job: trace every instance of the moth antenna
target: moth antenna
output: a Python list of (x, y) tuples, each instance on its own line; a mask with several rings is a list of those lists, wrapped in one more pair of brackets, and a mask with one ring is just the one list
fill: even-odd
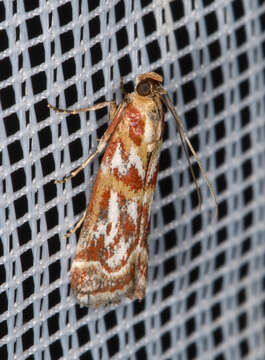
[(202, 202), (201, 199), (201, 195), (200, 191), (196, 178), (192, 165), (190, 159), (186, 146), (186, 145), (184, 141), (183, 136), (178, 126), (177, 132), (178, 131), (181, 141), (183, 149), (184, 149), (185, 155), (188, 162), (189, 166), (192, 176), (194, 183), (195, 183), (198, 200), (199, 206), (200, 211), (201, 209)]
[[(176, 122), (179, 134), (183, 144), (183, 139), (184, 138), (194, 158), (197, 163), (204, 178), (206, 182), (210, 192), (215, 204), (216, 216), (217, 219), (218, 217), (218, 205), (216, 197), (213, 188), (203, 167), (198, 157), (196, 152), (193, 147), (190, 141), (183, 125), (181, 121), (178, 116), (173, 104), (167, 92), (164, 89), (163, 94), (165, 95), (166, 99), (165, 98), (161, 96), (161, 98), (165, 105), (171, 112)], [(187, 157), (189, 163), (190, 169), (191, 169), (191, 164), (189, 158), (189, 156), (185, 147), (184, 146), (185, 153)], [(195, 179), (196, 186), (197, 188), (197, 184)], [(195, 173), (191, 170), (192, 173), (194, 174)], [(183, 137), (182, 139), (181, 134)], [(193, 178), (194, 179), (195, 175)]]

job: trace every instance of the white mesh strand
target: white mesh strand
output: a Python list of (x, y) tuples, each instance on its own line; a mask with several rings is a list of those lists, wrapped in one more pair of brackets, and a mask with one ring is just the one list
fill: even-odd
[[(179, 360), (202, 359), (227, 360), (248, 359), (265, 360), (264, 317), (265, 311), (264, 278), (265, 234), (264, 228), (265, 106), (265, 2), (261, 0), (197, 0), (153, 1), (147, 0), (101, 1), (15, 1), (5, 0), (0, 3), (0, 103), (1, 107), (0, 136), (0, 280), (0, 359), (175, 359)], [(57, 106), (77, 108), (107, 99), (122, 100), (119, 88), (121, 76), (130, 91), (137, 74), (155, 70), (164, 76), (164, 82), (212, 183), (218, 198), (220, 217), (214, 222), (214, 205), (204, 180), (199, 174), (198, 180), (204, 203), (199, 211), (195, 190), (172, 117), (168, 112), (158, 181), (152, 214), (148, 284), (146, 296), (142, 302), (125, 300), (119, 306), (90, 310), (78, 306), (69, 288), (69, 266), (75, 251), (77, 235), (63, 241), (63, 236), (80, 217), (88, 202), (92, 181), (99, 165), (98, 159), (65, 186), (53, 184), (54, 179), (61, 178), (79, 165), (96, 145), (108, 122), (107, 111), (101, 111), (67, 117), (48, 111), (47, 101)]]

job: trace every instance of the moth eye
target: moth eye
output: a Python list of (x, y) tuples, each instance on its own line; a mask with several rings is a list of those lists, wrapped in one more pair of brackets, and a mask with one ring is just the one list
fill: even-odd
[(137, 91), (139, 95), (144, 96), (146, 96), (150, 94), (151, 90), (150, 82), (147, 80), (143, 81), (141, 81), (137, 86), (136, 91)]

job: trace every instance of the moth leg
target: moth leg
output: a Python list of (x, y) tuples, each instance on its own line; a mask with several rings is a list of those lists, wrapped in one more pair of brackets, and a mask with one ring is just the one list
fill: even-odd
[(70, 179), (74, 177), (90, 163), (99, 152), (97, 147), (97, 150), (88, 157), (78, 168), (73, 171), (67, 176), (60, 180), (58, 180), (58, 179), (53, 182), (56, 184), (62, 184), (66, 182)]
[(110, 116), (109, 114), (110, 118), (110, 121), (111, 123), (116, 113), (117, 109), (117, 105), (113, 100), (110, 104)]
[(64, 235), (64, 239), (68, 238), (69, 237), (74, 233), (75, 233), (77, 229), (81, 226), (84, 220), (86, 215), (86, 211), (84, 211), (84, 213), (81, 218), (72, 229), (71, 229)]
[[(113, 101), (107, 101), (97, 104), (84, 108), (71, 110), (65, 109), (60, 109), (55, 107), (48, 103), (48, 107), (56, 112), (60, 112), (66, 114), (77, 114), (81, 112), (85, 112), (93, 110), (97, 110), (106, 107), (106, 106), (110, 106), (110, 114), (113, 114), (117, 107), (115, 102)], [(55, 183), (63, 183), (67, 181), (71, 178), (77, 175), (81, 170), (85, 168), (90, 161), (94, 158), (97, 152), (95, 152), (78, 168), (74, 171), (70, 173), (70, 175), (61, 180), (55, 180)]]
[[(102, 152), (106, 145), (110, 137), (114, 131), (119, 121), (120, 117), (121, 114), (126, 104), (122, 104), (116, 109), (116, 105), (114, 101), (110, 101), (102, 103), (90, 107), (91, 110), (92, 108), (96, 110), (108, 105), (110, 105), (112, 114), (111, 115), (112, 119), (110, 124), (108, 128), (98, 143), (96, 151), (91, 154), (81, 165), (81, 166), (76, 169), (69, 174), (69, 175), (65, 177), (61, 180), (57, 180), (53, 181), (57, 184), (61, 184), (64, 183), (70, 179), (74, 177), (90, 163), (95, 157), (96, 156)], [(114, 110), (114, 106), (116, 110), (113, 116)], [(101, 104), (105, 104), (104, 106)]]
[(98, 110), (107, 106), (109, 106), (112, 108), (114, 105), (116, 109), (116, 103), (113, 101), (106, 101), (83, 108), (70, 110), (57, 108), (52, 105), (48, 103), (48, 107), (56, 112), (58, 112), (66, 114), (77, 114), (81, 112), (87, 112), (93, 110)]

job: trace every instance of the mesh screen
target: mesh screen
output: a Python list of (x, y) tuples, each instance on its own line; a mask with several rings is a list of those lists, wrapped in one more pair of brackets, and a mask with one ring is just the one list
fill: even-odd
[[(193, 0), (157, 1), (143, 0), (15, 1), (5, 0), (0, 3), (0, 104), (1, 108), (0, 135), (0, 278), (0, 359), (15, 359), (201, 359), (230, 360), (241, 359), (265, 359), (265, 271), (264, 193), (265, 143), (265, 0)], [(91, 310), (77, 305), (69, 286), (69, 267), (75, 251), (78, 233), (63, 241), (63, 236), (79, 219), (88, 201), (92, 183), (101, 161), (97, 159), (75, 178), (64, 185), (54, 185), (53, 179), (61, 178), (79, 165), (95, 147), (98, 139), (107, 128), (108, 115), (106, 110), (77, 115), (64, 116), (49, 112), (47, 102), (64, 108), (85, 106), (107, 99), (121, 100), (120, 81), (122, 76), (127, 91), (131, 91), (136, 75), (153, 70), (163, 75), (164, 84), (175, 104), (189, 136), (214, 187), (219, 205), (219, 220), (214, 220), (214, 205), (204, 180), (194, 166), (204, 201), (200, 212), (194, 186), (172, 117), (166, 112), (166, 127), (155, 199), (152, 210), (148, 288), (143, 302), (124, 300), (121, 305)]]

